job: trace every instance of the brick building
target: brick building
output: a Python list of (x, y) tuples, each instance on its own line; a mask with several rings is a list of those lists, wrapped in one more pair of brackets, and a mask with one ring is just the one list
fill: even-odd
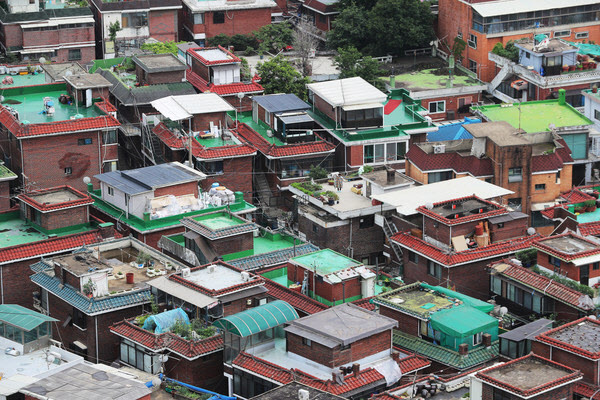
[(90, 8), (86, 6), (66, 6), (66, 3), (41, 0), (32, 0), (27, 3), (17, 0), (9, 0), (0, 12), (0, 45), (5, 53), (14, 55), (20, 60), (37, 62), (42, 57), (49, 61), (58, 62), (73, 61), (83, 63), (89, 62), (95, 58), (94, 20)]
[(0, 163), (0, 213), (7, 211), (12, 207), (10, 192), (10, 188), (11, 182), (19, 177), (2, 163)]
[(464, 66), (476, 73), (482, 81), (489, 82), (496, 76), (497, 68), (493, 61), (488, 60), (488, 54), (498, 42), (505, 46), (508, 41), (532, 36), (536, 34), (543, 33), (553, 38), (560, 38), (571, 41), (600, 41), (600, 26), (596, 20), (597, 4), (592, 1), (582, 1), (570, 0), (559, 4), (540, 1), (525, 3), (519, 0), (504, 1), (490, 0), (467, 2), (456, 0), (442, 0), (439, 5), (437, 36), (451, 46), (455, 37), (462, 38), (467, 44), (461, 61)]
[[(553, 201), (563, 192), (571, 188), (572, 162), (571, 151), (562, 137), (552, 132), (529, 134), (521, 133), (505, 121), (480, 124), (467, 124), (462, 127), (472, 138), (453, 141), (416, 143), (407, 153), (406, 174), (421, 183), (429, 183), (469, 175), (489, 182), (515, 192), (507, 200), (508, 207), (526, 214), (532, 213), (531, 225), (536, 228), (544, 228), (550, 225), (540, 214), (540, 210)], [(547, 233), (553, 231), (551, 227), (546, 229)]]
[(488, 314), (494, 309), (493, 305), (439, 286), (432, 286), (419, 282), (377, 295), (373, 300), (379, 307), (379, 314), (390, 318), (398, 322), (398, 330), (394, 332), (392, 341), (394, 345), (427, 358), (434, 362), (434, 367), (438, 369), (461, 371), (472, 369), (496, 358), (499, 350), (498, 335), (498, 320)]
[(72, 254), (42, 260), (30, 266), (34, 273), (30, 279), (40, 290), (40, 308), (47, 314), (60, 321), (57, 328), (64, 345), (68, 348), (92, 362), (110, 363), (119, 357), (119, 339), (110, 334), (109, 327), (115, 322), (139, 315), (150, 302), (151, 294), (150, 287), (145, 283), (157, 274), (167, 273), (166, 265), (182, 268), (181, 264), (133, 238), (124, 238), (82, 248)]
[(490, 297), (494, 298), (497, 304), (507, 307), (514, 315), (521, 315), (534, 314), (538, 317), (553, 314), (560, 320), (570, 321), (592, 313), (594, 306), (591, 298), (571, 288), (508, 260), (503, 260), (490, 265)]
[[(150, 37), (159, 41), (179, 41), (179, 14), (182, 7), (181, 2), (174, 0), (156, 0), (146, 1), (136, 0), (124, 2), (120, 2), (97, 0), (91, 0), (90, 3), (96, 23), (95, 35), (96, 39), (96, 58), (113, 58), (128, 52), (130, 48), (137, 49)], [(110, 26), (118, 22), (121, 28), (116, 34), (115, 43), (110, 38)]]
[(162, 120), (167, 117), (168, 121), (159, 122), (151, 132), (160, 141), (158, 146), (147, 148), (144, 154), (151, 154), (154, 160), (167, 162), (192, 160), (196, 169), (206, 174), (207, 178), (202, 181), (202, 189), (208, 192), (215, 182), (219, 186), (234, 187), (239, 191), (243, 192), (246, 199), (251, 200), (253, 188), (252, 181), (249, 177), (253, 171), (253, 158), (257, 151), (239, 135), (241, 127), (236, 123), (231, 123), (227, 113), (235, 109), (215, 93), (202, 93), (191, 95), (166, 97), (152, 102), (152, 106), (161, 114), (154, 119)]
[(97, 101), (91, 98), (91, 88), (87, 98), (81, 99), (64, 93), (75, 93), (69, 83), (59, 83), (3, 90), (5, 98), (13, 101), (10, 106), (4, 105), (0, 108), (0, 139), (6, 142), (8, 146), (3, 146), (2, 156), (6, 166), (19, 175), (19, 185), (27, 190), (43, 187), (49, 187), (67, 184), (79, 190), (85, 190), (84, 176), (90, 177), (111, 167), (118, 158), (117, 130), (121, 124), (115, 118), (116, 114), (113, 106), (105, 100)]
[(600, 331), (600, 322), (589, 317), (579, 319), (545, 332), (537, 336), (536, 340), (532, 342), (532, 350), (535, 354), (549, 359), (557, 363), (578, 369), (583, 375), (582, 381), (577, 384), (574, 390), (576, 398), (590, 398), (600, 387), (598, 371), (600, 370), (600, 352), (594, 338)]
[(191, 48), (187, 50), (187, 63), (186, 79), (201, 93), (209, 91), (222, 97), (240, 112), (250, 110), (251, 104), (251, 96), (262, 94), (264, 91), (263, 87), (259, 84), (256, 75), (248, 81), (242, 79), (249, 79), (241, 76), (241, 60), (230, 51), (222, 47), (203, 47)]
[(278, 5), (280, 1), (276, 2), (272, 0), (251, 0), (243, 2), (233, 2), (226, 0), (212, 0), (208, 2), (201, 2), (190, 0), (183, 1), (182, 25), (183, 29), (182, 38), (196, 42), (200, 47), (210, 43), (210, 38), (220, 34), (231, 36), (238, 34), (246, 35), (258, 30), (263, 26), (271, 24), (273, 11), (276, 15), (282, 12)]
[[(312, 24), (320, 31), (324, 33), (328, 32), (332, 28), (332, 24), (339, 12), (337, 9), (338, 0), (301, 0), (301, 5), (299, 11), (302, 19)], [(324, 34), (322, 38), (326, 38)]]
[(528, 355), (481, 371), (474, 375), (471, 381), (471, 389), (470, 398), (476, 400), (519, 399), (549, 400), (573, 398), (574, 388), (582, 378), (581, 372), (571, 367), (534, 354)]

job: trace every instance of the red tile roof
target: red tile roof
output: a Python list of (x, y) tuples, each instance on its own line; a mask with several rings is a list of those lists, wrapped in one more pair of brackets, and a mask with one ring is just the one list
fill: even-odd
[(496, 274), (505, 276), (524, 285), (542, 292), (546, 295), (555, 299), (555, 300), (569, 305), (580, 310), (588, 311), (594, 308), (580, 303), (580, 299), (586, 296), (581, 293), (558, 282), (552, 279), (536, 273), (526, 268), (517, 265), (507, 260), (502, 260), (489, 265), (492, 270), (497, 264), (505, 264), (510, 267), (502, 270), (496, 270)]
[(413, 354), (399, 360), (398, 365), (403, 374), (405, 374), (421, 369), (425, 368), (431, 365), (431, 362), (426, 358), (419, 355), (415, 355)]
[(260, 93), (264, 92), (264, 88), (260, 84), (255, 81), (252, 81), (248, 83), (241, 82), (226, 84), (216, 85), (212, 83), (209, 83), (189, 68), (186, 72), (186, 80), (201, 92), (210, 92), (215, 93), (221, 96), (236, 95), (239, 93)]
[[(256, 149), (246, 144), (234, 145), (229, 145), (214, 147), (206, 147), (201, 145), (197, 140), (192, 140), (192, 149), (194, 157), (201, 159), (217, 159), (238, 157), (245, 156), (252, 156), (256, 154)], [(153, 130), (153, 132), (165, 145), (174, 150), (182, 150), (188, 148), (189, 146), (184, 137), (179, 137), (169, 129), (162, 123), (159, 123)]]
[(581, 223), (578, 225), (579, 233), (584, 236), (596, 236), (600, 235), (600, 221), (596, 221), (596, 222), (585, 223)]
[[(220, 46), (214, 47), (201, 47), (189, 48), (187, 51), (190, 55), (205, 65), (214, 65), (241, 62), (241, 60), (227, 49), (219, 45)], [(205, 50), (221, 50), (227, 58), (220, 60), (212, 61), (208, 60), (200, 55), (198, 51), (202, 51)]]
[(565, 163), (572, 163), (573, 160), (570, 154), (570, 151), (563, 138), (556, 141), (563, 147), (556, 147), (554, 152), (550, 154), (547, 154), (532, 156), (531, 165), (532, 173), (547, 171), (556, 171), (561, 169)]
[(117, 110), (118, 109), (105, 98), (102, 98), (102, 101), (95, 103), (95, 107), (96, 106), (101, 110), (107, 114), (111, 112), (116, 112)]
[(583, 382), (584, 381), (580, 381), (575, 384), (574, 389), (574, 393), (586, 398), (589, 398), (600, 390), (600, 386), (598, 386)]
[(551, 336), (560, 331), (577, 325), (583, 322), (599, 325), (597, 330), (600, 330), (600, 321), (587, 317), (582, 318), (560, 326), (545, 332), (537, 336), (535, 340), (545, 343), (554, 347), (560, 348), (586, 358), (593, 360), (600, 360), (600, 351), (593, 352), (582, 348), (576, 345), (561, 340)]
[(302, 155), (324, 153), (332, 153), (335, 149), (335, 145), (322, 139), (312, 142), (290, 144), (278, 146), (268, 142), (265, 138), (245, 123), (238, 123), (236, 133), (250, 144), (257, 148), (263, 154), (272, 158), (288, 157)]
[(495, 257), (500, 257), (506, 255), (513, 254), (520, 250), (526, 249), (531, 247), (535, 239), (539, 237), (538, 235), (518, 238), (492, 244), (482, 248), (471, 249), (459, 252), (446, 252), (433, 245), (428, 243), (423, 240), (411, 235), (409, 232), (399, 232), (390, 238), (402, 246), (407, 248), (411, 251), (418, 253), (437, 262), (446, 266), (454, 266)]
[[(571, 368), (531, 353), (531, 354), (485, 370), (476, 374), (477, 378), (523, 397), (529, 397), (555, 387), (563, 385), (581, 379), (582, 375), (580, 371)], [(495, 377), (488, 375), (493, 371), (501, 369), (512, 368), (513, 365), (523, 362), (531, 358), (542, 363), (567, 372), (567, 374), (563, 376), (535, 387), (528, 389), (524, 389), (514, 386), (510, 383), (500, 380)]]
[(475, 200), (482, 203), (482, 208), (486, 207), (493, 207), (493, 209), (479, 214), (472, 214), (453, 219), (447, 218), (429, 209), (425, 206), (421, 206), (416, 209), (421, 213), (428, 216), (446, 225), (454, 225), (476, 220), (483, 219), (498, 215), (505, 214), (509, 212), (507, 209), (473, 195), (461, 198), (435, 203), (432, 205), (435, 207), (454, 204), (460, 205), (460, 203), (470, 200)]
[(268, 290), (268, 295), (280, 300), (286, 301), (296, 309), (308, 314), (313, 314), (327, 309), (328, 307), (318, 301), (314, 300), (303, 294), (293, 291), (288, 288), (277, 283), (265, 277), (265, 286)]
[(33, 258), (39, 256), (77, 249), (85, 245), (101, 242), (103, 238), (97, 230), (47, 239), (35, 242), (7, 247), (0, 249), (0, 263), (4, 263)]
[(406, 159), (412, 163), (424, 172), (440, 170), (452, 170), (458, 173), (468, 173), (475, 177), (490, 176), (494, 174), (491, 160), (488, 158), (479, 158), (470, 155), (464, 156), (456, 152), (449, 151), (444, 153), (433, 154), (429, 154), (424, 151), (418, 146), (411, 146), (406, 155)]
[(375, 311), (376, 307), (370, 300), (374, 298), (376, 296), (372, 296), (372, 297), (365, 298), (353, 301), (352, 303), (358, 306), (371, 311)]
[(76, 131), (97, 130), (105, 128), (116, 128), (121, 125), (113, 116), (108, 115), (70, 120), (43, 123), (27, 124), (21, 124), (11, 113), (7, 111), (5, 107), (0, 105), (0, 123), (13, 133), (13, 135), (20, 138), (76, 132)]
[[(89, 204), (93, 204), (94, 200), (89, 196), (67, 185), (38, 190), (19, 195), (18, 198), (22, 201), (42, 212), (74, 207)], [(59, 203), (50, 204), (46, 203), (42, 204), (30, 196), (46, 194), (59, 191), (68, 191), (79, 197), (78, 199)]]
[(566, 203), (554, 206), (549, 207), (541, 211), (541, 214), (545, 217), (549, 219), (553, 219), (555, 215), (555, 209), (560, 208), (567, 209), (569, 206), (577, 204), (582, 203), (589, 200), (596, 200), (595, 197), (583, 192), (584, 191), (580, 190), (587, 187), (583, 186), (582, 187), (574, 188), (569, 191), (562, 193), (558, 198), (564, 199)]
[[(570, 261), (591, 255), (600, 254), (600, 245), (579, 235), (569, 232), (563, 234), (539, 238), (534, 243), (532, 246), (544, 252), (552, 255), (565, 261)], [(565, 237), (567, 236), (575, 240), (582, 241), (594, 246), (594, 249), (574, 253), (572, 252), (567, 253), (559, 251), (554, 248), (547, 245), (543, 242), (558, 238)]]
[(156, 334), (133, 324), (129, 321), (122, 321), (114, 324), (109, 328), (113, 333), (139, 344), (156, 352), (160, 352), (165, 350), (169, 350), (189, 359), (192, 359), (224, 349), (222, 335), (218, 335), (202, 340), (187, 340), (175, 334), (168, 332), (160, 334)]

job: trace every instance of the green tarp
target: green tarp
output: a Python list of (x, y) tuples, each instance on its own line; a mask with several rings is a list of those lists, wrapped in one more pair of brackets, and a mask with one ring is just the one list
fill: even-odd
[(9, 324), (20, 328), (26, 331), (30, 331), (45, 322), (56, 322), (58, 320), (18, 305), (10, 304), (2, 304), (0, 307), (0, 321), (5, 322)]
[(461, 301), (465, 304), (470, 306), (487, 314), (493, 310), (494, 306), (491, 304), (471, 297), (439, 286), (432, 286), (425, 283), (421, 283), (421, 287), (436, 291), (445, 295), (452, 298), (457, 299)]
[(495, 329), (497, 336), (498, 320), (483, 312), (468, 305), (462, 305), (448, 309), (444, 309), (431, 314), (430, 319), (431, 325), (433, 329), (455, 338), (463, 338), (471, 336), (481, 332), (488, 332)]
[(299, 317), (295, 309), (289, 303), (279, 300), (278, 300), (219, 319), (212, 325), (226, 331), (242, 337), (246, 337), (286, 323)]
[(578, 53), (583, 54), (585, 54), (593, 56), (600, 56), (600, 45), (591, 44), (587, 43), (583, 43), (567, 42), (570, 44), (579, 48), (579, 49)]

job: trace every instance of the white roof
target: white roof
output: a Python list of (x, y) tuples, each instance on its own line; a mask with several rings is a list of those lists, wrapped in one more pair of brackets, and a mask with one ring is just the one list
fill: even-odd
[(360, 77), (349, 78), (308, 84), (307, 87), (322, 99), (334, 107), (361, 104), (365, 104), (367, 108), (373, 108), (371, 103), (382, 103), (388, 98), (385, 94), (375, 87)]
[(197, 307), (202, 308), (217, 301), (217, 300), (198, 291), (189, 288), (181, 284), (171, 281), (165, 276), (161, 276), (161, 277), (145, 282), (150, 286), (154, 287), (162, 291), (194, 305)]
[(151, 102), (151, 105), (164, 116), (173, 121), (177, 121), (191, 118), (193, 115), (217, 112), (233, 111), (234, 109), (231, 105), (215, 93), (204, 93), (200, 94), (196, 94), (173, 96), (165, 97)]
[(463, 177), (420, 186), (413, 186), (409, 188), (388, 193), (373, 195), (372, 198), (394, 206), (399, 214), (406, 215), (416, 214), (416, 209), (428, 203), (434, 203), (451, 200), (468, 196), (475, 195), (483, 199), (488, 199), (513, 194), (514, 192), (472, 177)]
[(499, 1), (484, 2), (471, 4), (471, 7), (483, 17), (487, 17), (537, 11), (587, 5), (596, 4), (598, 0), (511, 0), (497, 0)]
[(239, 1), (217, 0), (206, 0), (202, 1), (194, 0), (183, 0), (184, 3), (194, 12), (214, 11), (221, 10), (255, 9), (258, 8), (272, 8), (278, 5), (272, 0), (253, 0)]

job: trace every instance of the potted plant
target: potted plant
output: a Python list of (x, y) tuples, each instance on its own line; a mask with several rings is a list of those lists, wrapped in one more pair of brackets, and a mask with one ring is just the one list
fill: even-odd
[(565, 64), (564, 66), (563, 64), (562, 70), (563, 72), (567, 72), (569, 70), (569, 66)]
[(586, 208), (586, 212), (592, 212), (596, 210), (596, 204), (595, 200), (588, 200), (585, 202)]
[(136, 263), (141, 266), (143, 267), (151, 258), (151, 255), (142, 251), (140, 251), (137, 256), (136, 259)]
[(339, 196), (335, 192), (331, 191), (327, 191), (326, 193), (325, 191), (325, 196), (326, 196), (328, 201), (328, 205), (332, 206), (336, 203), (335, 202), (339, 200)]
[(122, 271), (117, 271), (115, 275), (115, 278), (118, 279), (122, 279), (126, 276), (125, 275)]
[(576, 67), (576, 70), (580, 71), (584, 68), (583, 67), (582, 63), (578, 63)]
[(571, 72), (575, 71), (576, 67), (576, 65), (574, 64), (569, 66), (569, 71)]
[(90, 298), (93, 296), (93, 293), (96, 288), (96, 284), (89, 278), (87, 282), (83, 285), (82, 290), (83, 288), (83, 293)]
[(592, 87), (592, 93), (597, 93), (598, 91), (598, 87), (595, 83)]

